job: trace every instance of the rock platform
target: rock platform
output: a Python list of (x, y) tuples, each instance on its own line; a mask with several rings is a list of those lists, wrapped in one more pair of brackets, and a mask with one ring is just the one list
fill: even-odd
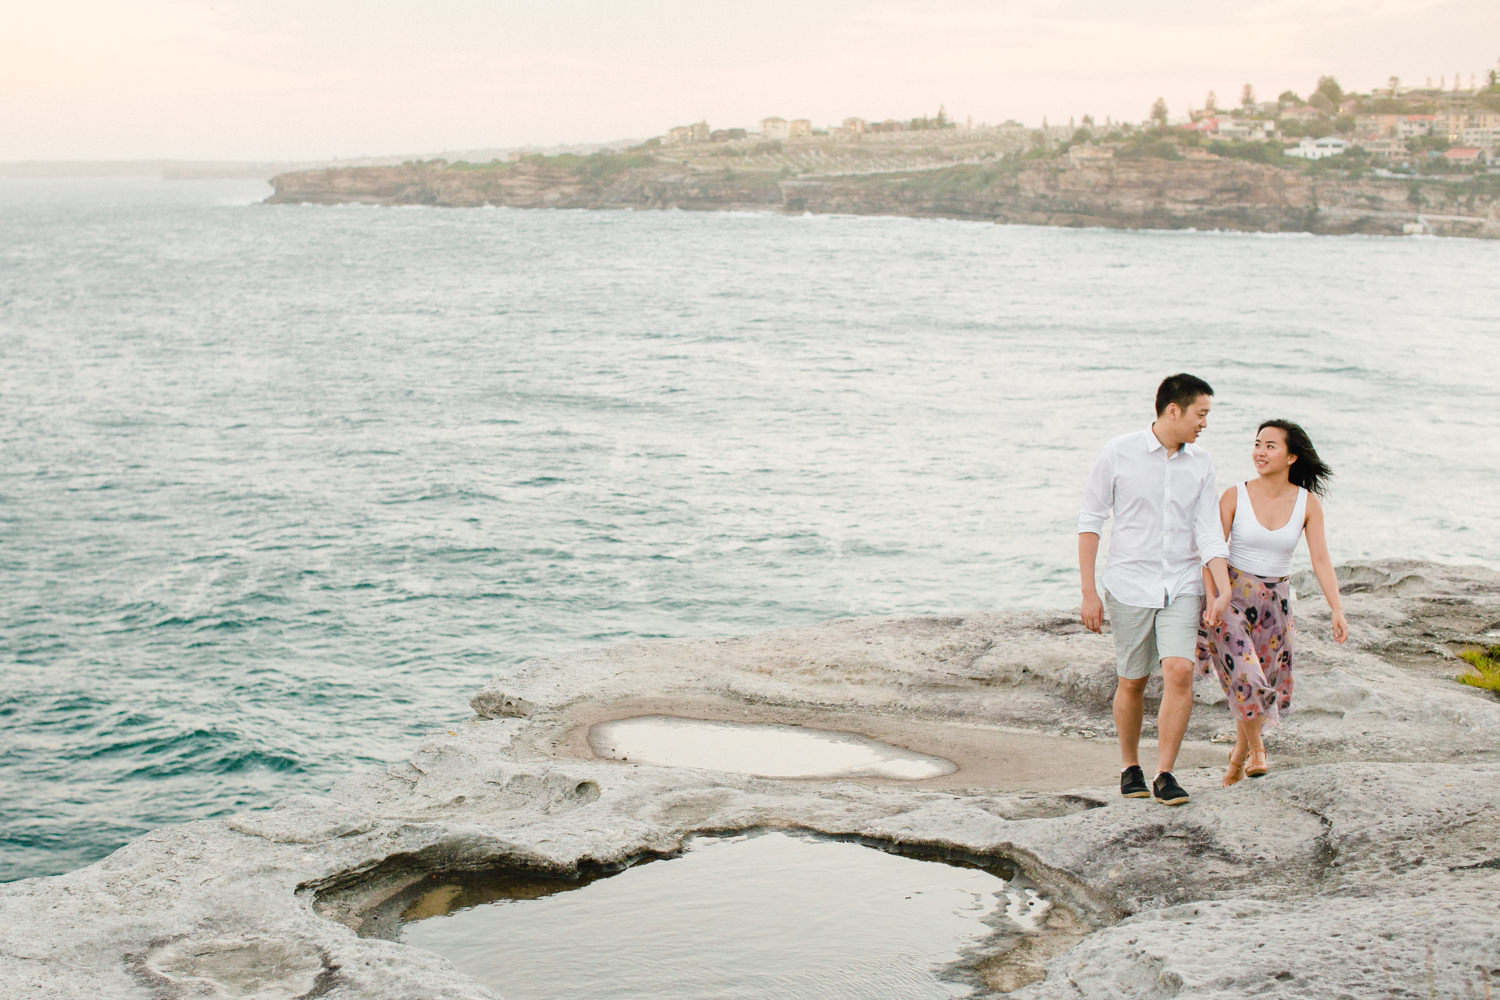
[[(1454, 682), (1463, 646), (1498, 641), (1500, 574), (1481, 568), (1389, 561), (1340, 567), (1352, 638), (1335, 646), (1314, 580), (1299, 578), (1296, 711), (1268, 736), (1272, 774), (1222, 790), (1218, 783), (1233, 727), (1216, 683), (1203, 681), (1177, 775), (1194, 797), (1180, 809), (1118, 797), (1111, 712), (1111, 640), (1083, 631), (1073, 613), (1022, 612), (847, 620), (744, 638), (643, 642), (532, 662), (473, 696), (474, 716), (424, 741), (403, 764), (352, 777), (324, 796), (296, 796), (266, 810), (159, 829), (80, 871), (0, 885), (0, 997), (466, 1000), (498, 996), (431, 953), (371, 934), (364, 921), (380, 901), (433, 873), (516, 867), (563, 874), (598, 872), (677, 850), (694, 833), (763, 829), (805, 830), (943, 856), (1006, 860), (1054, 902), (1047, 927), (982, 958), (975, 971), (979, 993), (1027, 998), (1489, 997), (1500, 980), (1500, 699)], [(596, 759), (586, 739), (596, 721), (647, 714), (800, 725), (854, 732), (954, 761), (954, 772), (920, 781), (783, 779)]]

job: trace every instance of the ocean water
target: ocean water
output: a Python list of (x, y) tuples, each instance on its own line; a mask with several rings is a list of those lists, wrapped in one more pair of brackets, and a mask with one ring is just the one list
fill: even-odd
[(844, 616), (1077, 606), (1074, 521), (1082, 477), (1105, 438), (1149, 423), (1155, 383), (1168, 371), (1193, 370), (1218, 390), (1206, 436), (1224, 485), (1246, 476), (1256, 421), (1279, 415), (1302, 421), (1337, 474), (1327, 505), (1334, 560), (1397, 556), (1500, 565), (1500, 242), (1066, 230), (927, 220), (720, 213), (393, 209), (262, 205), (263, 183), (0, 180), (0, 881), (86, 865), (153, 826), (256, 808), (403, 755), (425, 734), (465, 717), (471, 692), (529, 657), (643, 637), (739, 634)]

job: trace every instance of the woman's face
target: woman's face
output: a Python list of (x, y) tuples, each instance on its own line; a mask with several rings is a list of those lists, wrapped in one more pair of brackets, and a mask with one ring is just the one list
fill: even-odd
[(1252, 455), (1252, 461), (1259, 475), (1276, 475), (1285, 472), (1296, 459), (1287, 452), (1285, 432), (1280, 428), (1268, 426), (1260, 430), (1254, 444)]

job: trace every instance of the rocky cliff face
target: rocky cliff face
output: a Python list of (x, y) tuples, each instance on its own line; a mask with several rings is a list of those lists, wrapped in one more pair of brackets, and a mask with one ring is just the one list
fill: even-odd
[(933, 216), (1028, 224), (1125, 228), (1183, 228), (1397, 235), (1417, 229), (1440, 235), (1500, 237), (1500, 200), (1475, 195), (1454, 184), (1400, 180), (1317, 177), (1275, 166), (1204, 157), (1178, 161), (1159, 160), (1035, 161), (1014, 169), (970, 165), (915, 173), (785, 177), (754, 171), (702, 171), (662, 164), (592, 172), (588, 160), (563, 166), (536, 160), (477, 168), (431, 163), (308, 171), (277, 176), (271, 203), (297, 202), (589, 208), (759, 209), (800, 212)]

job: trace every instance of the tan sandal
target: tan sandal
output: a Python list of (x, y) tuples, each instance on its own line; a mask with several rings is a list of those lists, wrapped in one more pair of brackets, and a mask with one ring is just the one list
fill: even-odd
[(1245, 775), (1252, 778), (1259, 778), (1267, 774), (1269, 769), (1264, 748), (1257, 750), (1251, 750), (1244, 771)]
[(1222, 787), (1229, 787), (1241, 781), (1245, 776), (1245, 760), (1236, 761), (1234, 752), (1232, 750), (1229, 755), (1229, 765), (1222, 782)]

